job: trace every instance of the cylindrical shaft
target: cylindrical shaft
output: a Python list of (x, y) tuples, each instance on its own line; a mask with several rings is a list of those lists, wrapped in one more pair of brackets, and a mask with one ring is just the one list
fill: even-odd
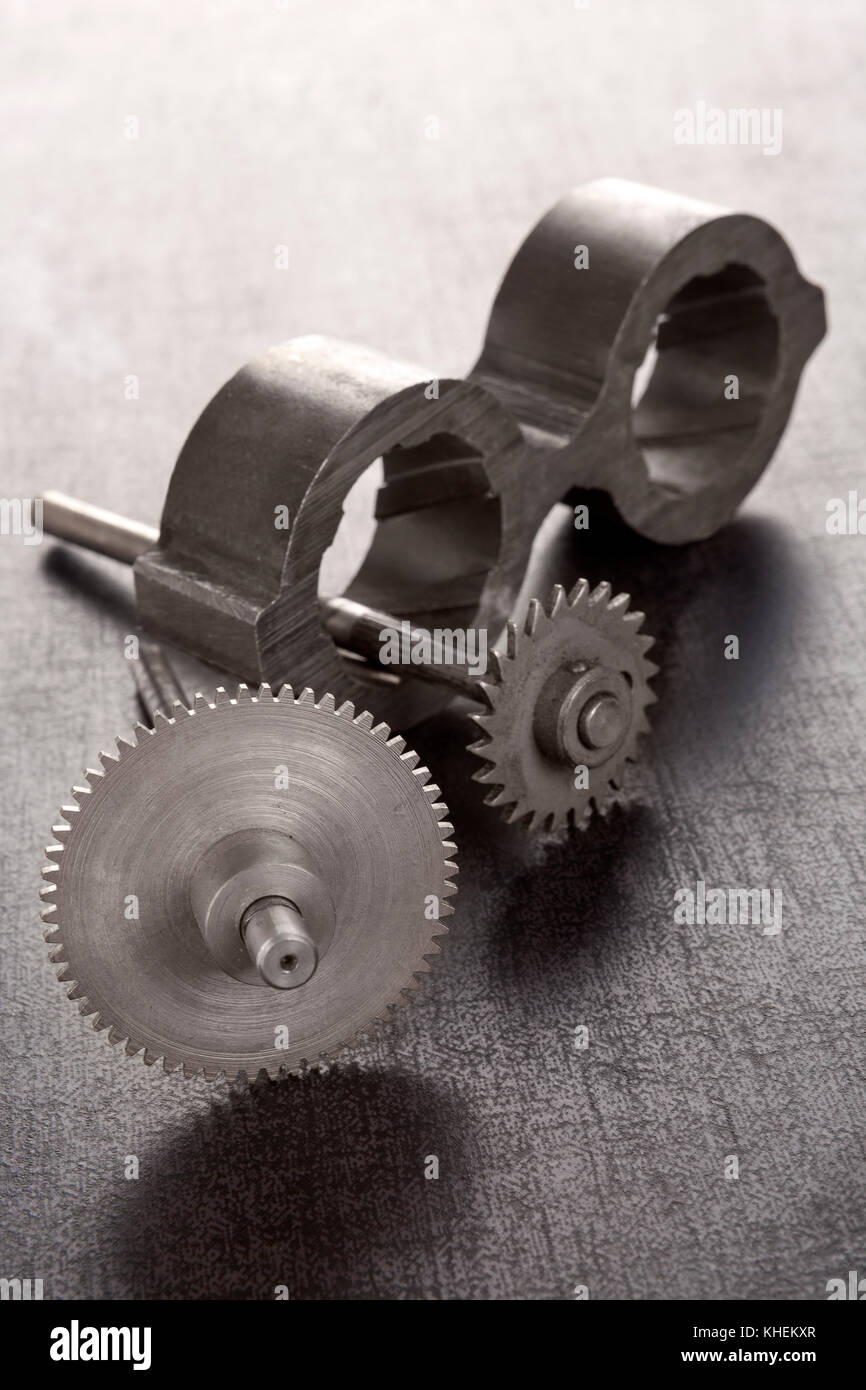
[(140, 699), (152, 725), (158, 710), (168, 715), (178, 700), (189, 709), (188, 698), (170, 661), (159, 644), (143, 637), (139, 642), (138, 660), (133, 665), (133, 672)]
[(307, 982), (315, 971), (318, 961), (318, 954), (314, 943), (295, 904), (284, 898), (270, 897), (254, 902), (244, 914), (241, 924), (241, 934), (250, 958), (264, 983), (279, 989), (297, 988)]
[[(42, 525), (48, 533), (130, 564), (158, 542), (159, 530), (49, 490), (42, 497)], [(380, 665), (383, 629), (398, 633), (401, 652), (411, 652), (430, 640), (430, 634), (390, 615), (343, 598), (321, 599), (321, 611), (325, 626), (337, 644)], [(445, 686), (471, 699), (478, 699), (478, 674), (466, 664), (410, 660), (392, 661), (385, 669)]]
[(41, 497), (43, 531), (131, 565), (145, 551), (156, 545), (159, 535), (158, 529), (128, 519), (57, 492), (47, 491)]
[[(382, 632), (396, 633), (402, 659), (389, 662), (385, 669), (446, 686), (474, 700), (478, 700), (478, 676), (472, 672), (467, 664), (411, 660), (411, 651), (431, 647), (430, 633), (395, 617), (343, 598), (322, 599), (320, 604), (325, 627), (339, 646), (380, 664), (383, 643)], [(403, 653), (410, 659), (402, 660)]]

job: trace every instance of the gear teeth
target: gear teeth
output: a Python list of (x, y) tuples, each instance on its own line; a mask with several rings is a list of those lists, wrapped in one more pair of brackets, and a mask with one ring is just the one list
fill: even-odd
[(551, 620), (555, 620), (561, 611), (566, 606), (567, 600), (566, 592), (562, 584), (556, 584), (553, 589), (545, 608), (547, 615)]
[(318, 706), (320, 709), (329, 713), (334, 713), (336, 709), (336, 702), (334, 697), (331, 693), (326, 693), (319, 702)]
[(544, 612), (543, 607), (538, 599), (532, 598), (529, 603), (523, 629), (525, 636), (532, 637), (535, 633), (539, 622)]
[[(567, 595), (561, 585), (556, 585), (543, 605), (536, 598), (530, 601), (523, 627), (524, 645), (513, 622), (506, 628), (508, 648), (501, 681), (487, 710), (471, 716), (480, 734), (468, 748), (484, 765), (472, 774), (472, 780), (486, 785), (485, 803), (499, 810), (508, 823), (523, 822), (531, 831), (580, 822), (582, 829), (594, 805), (610, 802), (615, 788), (605, 780), (603, 789), (591, 793), (572, 786), (570, 769), (564, 764), (561, 775), (536, 766), (537, 760), (531, 752), (526, 766), (519, 746), (523, 738), (531, 738), (532, 704), (540, 687), (537, 680), (526, 676), (537, 669), (543, 677), (563, 663), (562, 653), (567, 651), (570, 631), (576, 671), (584, 668), (579, 664), (582, 632), (593, 628), (618, 641), (629, 651), (636, 688), (633, 702), (632, 729), (604, 766), (612, 766), (618, 787), (625, 762), (635, 760), (637, 738), (648, 726), (643, 710), (657, 699), (647, 684), (659, 668), (644, 657), (654, 638), (637, 634), (645, 615), (630, 609), (631, 599), (627, 593), (614, 595), (609, 581), (603, 581), (594, 588), (582, 577)], [(552, 806), (535, 805), (536, 786), (547, 785)], [(555, 629), (562, 622), (562, 635)]]
[(499, 652), (495, 649), (491, 649), (488, 654), (485, 688), (497, 686), (503, 681), (503, 661)]
[[(166, 1075), (181, 1071), (186, 1078), (202, 1077), (210, 1083), (224, 1076), (230, 1079), (271, 1079), (289, 1075), (301, 1075), (314, 1068), (326, 1073), (332, 1061), (347, 1055), (359, 1036), (372, 1036), (390, 1025), (395, 1011), (406, 1004), (406, 992), (415, 992), (441, 949), (435, 938), (448, 935), (448, 928), (440, 919), (428, 924), (429, 940), (411, 977), (377, 1013), (350, 1037), (324, 1052), (300, 1058), (296, 1064), (272, 1062), (254, 1071), (203, 1064), (175, 1054), (152, 1050), (129, 1036), (125, 1027), (88, 997), (84, 986), (73, 978), (73, 966), (66, 960), (61, 924), (51, 923), (44, 933), (58, 978), (69, 987), (66, 994), (77, 1003), (79, 1015), (89, 1019), (95, 1032), (106, 1033), (110, 1044), (123, 1047), (129, 1057), (139, 1056), (149, 1068), (160, 1062)], [(356, 716), (354, 704), (347, 700), (336, 710), (333, 697), (326, 694), (318, 708), (351, 720), (361, 732), (390, 747), (422, 788), (437, 825), (442, 853), (440, 900), (455, 895), (458, 886), (445, 875), (458, 873), (458, 865), (451, 857), (457, 848), (448, 837), (455, 831), (437, 785), (430, 781), (429, 769), (418, 766), (419, 759), (399, 735), (391, 736), (387, 723), (374, 724), (373, 716), (365, 711)], [(90, 785), (73, 788), (73, 795), (83, 803), (62, 807), (66, 821), (52, 828), (58, 843), (47, 846), (46, 855), (51, 861), (43, 869), (43, 876), (58, 876), (74, 817), (81, 813), (94, 789), (122, 759), (133, 754), (145, 735), (150, 739), (161, 729), (179, 722), (158, 711), (153, 730), (137, 723), (133, 743), (120, 737), (116, 742), (118, 753), (100, 753), (103, 771), (89, 769), (86, 776)], [(315, 693), (307, 687), (296, 697), (291, 685), (284, 685), (276, 695), (268, 683), (263, 683), (256, 694), (246, 683), (240, 683), (233, 697), (224, 686), (217, 687), (212, 702), (198, 691), (191, 710), (178, 700), (173, 707), (191, 717), (222, 705), (255, 705), (270, 698), (275, 702), (285, 697), (297, 704), (315, 704)], [(57, 893), (57, 883), (44, 883), (39, 893), (43, 900)], [(53, 917), (58, 907), (52, 900), (43, 906), (43, 918)], [(439, 918), (453, 915), (454, 907), (441, 900)]]
[(568, 596), (568, 602), (569, 608), (573, 610), (585, 606), (591, 592), (589, 582), (584, 578), (580, 578), (573, 587)]
[(495, 708), (498, 691), (498, 685), (489, 683), (485, 681), (478, 681), (476, 687), (479, 703), (483, 703), (490, 712)]
[(513, 621), (509, 621), (506, 626), (506, 655), (507, 659), (513, 661), (517, 655), (518, 642), (516, 625)]
[(614, 596), (608, 604), (608, 613), (613, 617), (623, 617), (627, 611), (631, 602), (629, 593), (621, 593)]

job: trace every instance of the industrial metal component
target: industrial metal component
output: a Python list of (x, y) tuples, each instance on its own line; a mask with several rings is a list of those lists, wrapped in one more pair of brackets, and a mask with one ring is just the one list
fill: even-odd
[[(533, 829), (585, 822), (593, 807), (602, 809), (619, 785), (626, 761), (636, 760), (638, 736), (649, 728), (644, 710), (656, 699), (647, 684), (659, 668), (645, 656), (655, 639), (639, 631), (644, 614), (629, 610), (629, 595), (614, 596), (607, 582), (593, 589), (582, 579), (569, 595), (557, 584), (546, 606), (533, 599), (521, 629), (508, 622), (505, 652), (491, 651), (483, 678), (474, 673), (471, 664), (441, 661), (412, 662), (411, 653), (430, 644), (430, 634), (413, 628), (402, 633), (407, 660), (392, 662), (388, 668), (441, 685), (482, 705), (484, 712), (470, 716), (477, 725), (470, 748), (487, 764), (474, 778), (489, 785), (488, 804), (501, 808), (506, 819)], [(395, 618), (346, 600), (328, 600), (322, 603), (325, 625), (339, 646), (375, 662), (380, 656), (383, 632), (394, 630)]]
[(505, 651), (499, 656), (498, 678), (485, 689), (487, 709), (473, 716), (482, 737), (470, 747), (487, 765), (474, 776), (490, 788), (486, 803), (500, 808), (507, 821), (526, 821), (529, 828), (553, 829), (566, 822), (583, 827), (594, 808), (600, 811), (619, 788), (627, 761), (636, 760), (638, 736), (649, 728), (645, 709), (657, 699), (647, 684), (659, 668), (645, 656), (655, 639), (639, 631), (645, 615), (630, 609), (628, 594), (613, 595), (608, 583), (593, 588), (581, 579), (569, 594), (558, 584), (546, 604), (531, 601), (522, 627), (508, 623)]
[[(323, 555), (334, 540), (349, 489), (378, 458), (394, 458), (394, 467), (413, 477), (424, 496), (409, 503), (389, 490), (369, 554), (348, 596), (422, 622), (502, 627), (523, 575), (532, 538), (525, 533), (510, 480), (519, 476), (525, 453), (518, 426), (484, 388), (400, 364), (369, 350), (312, 336), (276, 347), (244, 366), (207, 406), (180, 452), (168, 490), (158, 540), (135, 561), (136, 596), (144, 630), (244, 679), (279, 682), (290, 677), (362, 703), (372, 698), (350, 664), (341, 661), (318, 616), (319, 574)], [(382, 682), (375, 702), (383, 717), (406, 726), (441, 706), (448, 694), (431, 687), (404, 689)]]
[[(382, 633), (401, 627), (400, 618), (349, 599), (330, 598), (319, 601), (322, 625), (339, 649), (365, 661), (363, 670), (401, 676), (484, 705), (487, 713), (476, 716), (484, 737), (471, 748), (491, 765), (477, 778), (491, 783), (490, 803), (503, 807), (508, 819), (525, 819), (531, 829), (579, 819), (608, 800), (626, 761), (634, 759), (637, 735), (648, 727), (643, 710), (654, 700), (646, 681), (659, 669), (644, 656), (654, 639), (638, 632), (644, 615), (628, 611), (629, 595), (612, 597), (608, 583), (593, 590), (582, 579), (566, 601), (564, 589), (557, 585), (546, 608), (532, 600), (521, 636), (513, 622), (507, 625), (507, 649), (502, 656), (491, 650), (487, 672), (481, 677), (468, 662), (400, 659), (381, 667)], [(132, 550), (135, 537), (146, 537), (146, 527), (114, 516), (102, 541), (114, 554)], [(60, 494), (46, 494), (44, 510), (73, 539), (77, 503), (68, 504)], [(171, 670), (160, 670), (158, 654), (145, 646), (143, 680), (156, 685), (158, 701), (168, 680), (171, 692)], [(404, 624), (407, 653), (429, 641), (430, 632)], [(592, 768), (591, 778), (582, 776), (580, 768)]]
[(641, 534), (667, 544), (706, 538), (727, 522), (763, 472), (787, 423), (803, 366), (826, 332), (823, 292), (803, 278), (782, 235), (761, 219), (620, 179), (602, 179), (571, 191), (540, 220), (514, 257), (495, 299), (481, 356), (469, 377), (493, 392), (519, 421), (533, 457), (525, 466), (536, 494), (527, 496), (527, 526), (537, 528), (551, 502), (579, 489), (607, 495), (623, 520)]
[(436, 953), (455, 887), (447, 809), (416, 755), (369, 715), (287, 687), (276, 697), (266, 685), (256, 694), (242, 685), (233, 699), (221, 688), (212, 703), (197, 695), (192, 711), (177, 703), (170, 718), (157, 708), (152, 731), (138, 725), (131, 741), (117, 740), (117, 756), (101, 754), (102, 770), (89, 771), (55, 830), (43, 896), (53, 958), (81, 1011), (131, 1054), (206, 1078), (294, 1071), (338, 1052), (403, 1001)]
[[(466, 381), (449, 379), (334, 340), (309, 336), (275, 347), (242, 368), (215, 396), (194, 426), (175, 465), (158, 533), (141, 531), (117, 540), (110, 515), (85, 507), (71, 527), (74, 537), (134, 563), (138, 610), (146, 631), (246, 680), (280, 682), (290, 677), (365, 702), (373, 680), (383, 717), (408, 727), (448, 698), (441, 684), (382, 676), (340, 657), (320, 620), (318, 602), (321, 559), (335, 538), (348, 491), (378, 459), (383, 470), (373, 543), (343, 597), (425, 627), (478, 626), (495, 638), (514, 605), (538, 528), (556, 502), (580, 500), (609, 511), (655, 542), (679, 543), (708, 536), (726, 522), (764, 470), (788, 419), (802, 368), (826, 329), (822, 292), (803, 278), (782, 236), (760, 219), (621, 180), (601, 180), (569, 193), (541, 220), (515, 256), (494, 302), (482, 355)], [(46, 509), (45, 529), (69, 537), (68, 520)]]

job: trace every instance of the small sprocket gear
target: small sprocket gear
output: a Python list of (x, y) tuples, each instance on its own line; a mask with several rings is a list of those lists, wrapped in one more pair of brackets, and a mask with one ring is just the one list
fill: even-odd
[(486, 709), (472, 716), (482, 735), (469, 749), (487, 764), (473, 776), (490, 788), (485, 803), (501, 808), (507, 821), (522, 821), (530, 828), (554, 829), (565, 823), (583, 825), (594, 809), (603, 809), (619, 787), (626, 762), (635, 759), (638, 736), (649, 728), (645, 710), (656, 698), (647, 683), (658, 669), (645, 655), (655, 639), (639, 632), (644, 614), (629, 610), (629, 595), (614, 595), (606, 581), (594, 589), (582, 578), (568, 595), (562, 585), (556, 585), (546, 605), (533, 598), (522, 627), (508, 623), (505, 652), (499, 652), (482, 687)]

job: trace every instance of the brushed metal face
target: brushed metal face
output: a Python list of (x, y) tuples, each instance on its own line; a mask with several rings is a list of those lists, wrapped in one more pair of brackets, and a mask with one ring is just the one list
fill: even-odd
[[(91, 790), (78, 793), (78, 808), (69, 810), (69, 830), (58, 829), (56, 893), (47, 915), (57, 923), (48, 938), (62, 944), (56, 958), (67, 963), (60, 977), (78, 982), (76, 991), (115, 1041), (129, 1039), (128, 1051), (146, 1050), (146, 1059), (212, 1075), (295, 1069), (345, 1045), (415, 986), (414, 974), (429, 969), (423, 957), (439, 952), (433, 938), (447, 929), (429, 913), (431, 894), (445, 917), (450, 893), (446, 808), (402, 740), (390, 740), (387, 728), (325, 698), (319, 706), (307, 690), (296, 701), (288, 687), (277, 700), (265, 687), (259, 699), (242, 686), (235, 701), (222, 692), (216, 706), (198, 698), (195, 711), (138, 731), (138, 743), (119, 746), (119, 759), (105, 759), (105, 774), (90, 774)], [(252, 827), (294, 838), (330, 892), (335, 914), (333, 937), (317, 971), (303, 988), (290, 991), (255, 989), (222, 970), (206, 946), (190, 903), (194, 867), (214, 842)], [(127, 921), (123, 910), (134, 894), (139, 917)]]

